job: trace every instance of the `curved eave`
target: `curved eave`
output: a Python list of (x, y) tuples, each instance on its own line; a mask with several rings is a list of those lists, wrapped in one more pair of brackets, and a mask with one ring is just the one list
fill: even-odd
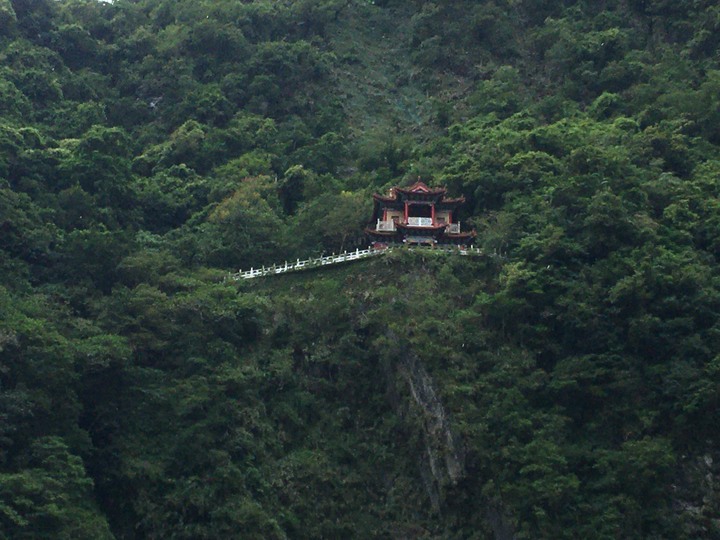
[(444, 224), (433, 226), (412, 226), (401, 223), (396, 224), (397, 229), (401, 229), (407, 231), (433, 231), (444, 230), (448, 226)]
[[(376, 193), (372, 195), (375, 202), (386, 204), (403, 204), (404, 200), (421, 200), (424, 202), (432, 202), (443, 207), (456, 207), (465, 203), (465, 197), (451, 198), (444, 198), (445, 191), (419, 192), (408, 191), (397, 189), (395, 196), (384, 196)], [(398, 197), (399, 193), (403, 198)]]
[(398, 202), (397, 196), (393, 197), (389, 197), (385, 196), (375, 193), (374, 195), (373, 193), (373, 199), (379, 202), (389, 203)]
[(473, 238), (477, 236), (477, 235), (476, 231), (469, 231), (471, 232), (453, 233), (447, 233), (445, 236), (448, 238)]
[(463, 204), (467, 201), (466, 200), (464, 196), (460, 196), (462, 197), (452, 198), (442, 199), (439, 203), (439, 204), (444, 205), (459, 205)]
[(371, 235), (381, 236), (386, 237), (395, 236), (399, 233), (396, 231), (377, 231), (376, 229), (367, 227), (366, 229), (365, 227), (365, 233)]

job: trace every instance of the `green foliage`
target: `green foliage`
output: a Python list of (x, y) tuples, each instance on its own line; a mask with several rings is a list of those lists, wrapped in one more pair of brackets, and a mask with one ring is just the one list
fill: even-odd
[[(712, 1), (415, 1), (318, 0), (233, 2), (170, 0), (0, 0), (0, 538), (717, 538), (717, 477), (720, 388), (720, 188), (720, 64), (720, 11)], [(396, 250), (374, 260), (239, 283), (227, 280), (228, 272), (365, 246), (372, 194), (418, 177), (468, 199), (456, 217), (464, 230), (477, 229), (481, 258)]]
[(10, 1), (11, 0), (3, 0), (0, 3), (0, 25), (3, 29), (3, 34), (10, 34), (15, 29), (17, 21), (17, 16)]
[(274, 182), (267, 177), (244, 178), (237, 189), (227, 198), (219, 203), (208, 216), (208, 221), (198, 230), (200, 246), (205, 258), (216, 265), (239, 268), (248, 260), (270, 262), (273, 258), (273, 254), (282, 252), (283, 226), (281, 207)]
[(0, 475), (0, 507), (2, 515), (0, 532), (7, 538), (34, 538), (51, 535), (62, 539), (108, 539), (113, 537), (106, 521), (88, 501), (88, 494), (92, 488), (92, 480), (87, 478), (81, 459), (71, 454), (62, 440), (56, 437), (43, 437), (31, 445), (26, 469), (22, 473)]
[[(364, 245), (365, 237), (363, 231), (363, 226), (372, 210), (367, 195), (342, 192), (338, 194), (326, 193), (315, 198), (312, 202), (302, 206), (295, 217), (293, 238), (297, 241), (296, 247), (298, 254), (316, 251), (321, 247), (324, 252), (340, 253), (348, 249)], [(322, 223), (322, 231), (319, 235), (315, 229), (318, 223)]]

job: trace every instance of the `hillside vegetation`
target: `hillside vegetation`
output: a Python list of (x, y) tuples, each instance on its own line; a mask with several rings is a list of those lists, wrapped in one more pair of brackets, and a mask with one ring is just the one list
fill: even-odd
[[(0, 539), (443, 538), (547, 539), (719, 538), (720, 270), (720, 7), (712, 0), (486, 0), (286, 0), (0, 0)], [(363, 246), (374, 193), (418, 178), (466, 197), (462, 226), (477, 228), (481, 258), (397, 250), (383, 257), (338, 267), (237, 283), (225, 279), (231, 271)]]

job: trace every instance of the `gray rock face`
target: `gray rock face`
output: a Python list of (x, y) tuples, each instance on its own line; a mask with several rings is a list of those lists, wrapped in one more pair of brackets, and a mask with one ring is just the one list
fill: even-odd
[(681, 463), (676, 482), (673, 486), (674, 494), (673, 502), (674, 510), (679, 514), (684, 527), (684, 531), (688, 538), (720, 538), (720, 455), (716, 449), (709, 450), (702, 455), (686, 456)]
[(427, 458), (434, 481), (439, 485), (449, 484), (456, 484), (464, 474), (464, 454), (461, 441), (452, 431), (449, 418), (438, 396), (431, 378), (420, 362), (417, 356), (409, 350), (401, 359), (399, 367), (401, 375), (407, 382), (414, 401), (419, 408), (422, 416), (426, 446)]
[[(452, 419), (443, 404), (435, 383), (417, 354), (411, 349), (399, 347), (392, 351), (391, 356), (397, 359), (396, 369), (400, 379), (406, 383), (421, 427), (424, 452), (419, 458), (420, 472), (425, 489), (434, 511), (440, 513), (442, 509), (446, 490), (456, 485), (466, 478), (465, 451), (462, 439), (452, 426)], [(496, 540), (512, 540), (516, 538), (514, 527), (503, 509), (486, 501), (478, 501), (478, 511), (484, 514)], [(396, 335), (390, 335), (390, 342), (399, 343)]]

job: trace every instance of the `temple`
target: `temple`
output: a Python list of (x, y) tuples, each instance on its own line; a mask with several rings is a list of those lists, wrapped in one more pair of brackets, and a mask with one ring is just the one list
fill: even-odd
[(463, 232), (459, 221), (455, 219), (456, 209), (465, 201), (464, 197), (454, 198), (446, 198), (446, 188), (431, 188), (419, 181), (413, 185), (405, 188), (395, 187), (390, 189), (388, 196), (373, 194), (374, 208), (371, 226), (366, 229), (367, 234), (374, 240), (376, 248), (394, 244), (423, 245), (455, 245), (468, 246), (476, 235), (474, 231)]

